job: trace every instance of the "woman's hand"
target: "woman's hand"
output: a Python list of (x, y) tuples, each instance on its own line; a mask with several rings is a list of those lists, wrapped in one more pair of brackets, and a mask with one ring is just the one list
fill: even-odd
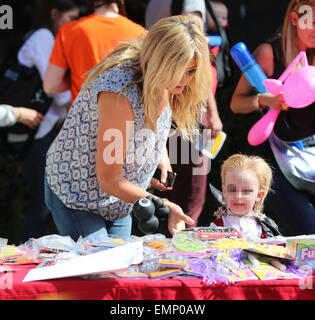
[(177, 231), (185, 229), (187, 223), (189, 225), (194, 225), (194, 220), (189, 217), (189, 216), (185, 215), (180, 206), (179, 206), (172, 202), (166, 199), (163, 199), (164, 203), (164, 205), (169, 207), (170, 211), (169, 213), (168, 224), (168, 228), (169, 232), (173, 235), (175, 230), (176, 231)]
[(44, 116), (40, 113), (33, 109), (24, 107), (18, 107), (14, 108), (14, 111), (17, 116), (17, 121), (27, 126), (32, 129), (36, 128), (40, 123), (43, 120)]
[(150, 187), (154, 188), (155, 190), (162, 191), (167, 191), (173, 189), (168, 187), (167, 187), (161, 182), (157, 179), (156, 178), (152, 178), (150, 182)]
[(167, 179), (168, 171), (172, 172), (172, 170), (166, 146), (163, 153), (159, 164), (158, 167), (161, 171), (161, 181), (155, 178), (152, 178), (150, 183), (151, 187), (157, 190), (162, 191), (167, 191), (173, 189), (164, 185), (165, 184)]
[(260, 94), (258, 98), (259, 100), (259, 104), (264, 107), (270, 107), (271, 109), (275, 109), (283, 111), (286, 111), (288, 107), (285, 102), (283, 95), (284, 94), (274, 95), (270, 93), (263, 93), (265, 94)]

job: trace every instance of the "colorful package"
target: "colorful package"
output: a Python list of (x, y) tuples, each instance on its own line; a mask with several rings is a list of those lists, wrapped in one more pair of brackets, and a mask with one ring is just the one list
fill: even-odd
[(209, 257), (198, 258), (194, 258), (190, 259), (190, 268), (195, 272), (201, 274), (205, 282), (210, 285), (219, 281), (227, 284), (245, 280), (257, 280), (257, 277), (250, 269), (242, 260), (242, 256), (243, 250), (239, 248), (224, 250), (215, 247)]
[(124, 271), (122, 270), (123, 271), (114, 272), (115, 275), (120, 278), (148, 278), (148, 276), (146, 273), (142, 272), (141, 271), (139, 266), (138, 265), (134, 265), (132, 266), (131, 266)]
[(202, 241), (212, 241), (223, 238), (235, 239), (236, 238), (242, 238), (241, 234), (235, 229), (234, 228), (220, 227), (214, 227), (216, 228), (208, 227), (197, 227), (193, 229), (199, 236)]
[(169, 268), (165, 269), (153, 272), (149, 272), (148, 274), (151, 279), (160, 279), (167, 278), (179, 275), (181, 274), (181, 269), (179, 268)]
[[(257, 276), (260, 280), (286, 279), (300, 278), (300, 276), (295, 273), (289, 271), (291, 270), (282, 271), (277, 267), (273, 266), (271, 263), (271, 258), (266, 256), (262, 256), (257, 254), (251, 253), (249, 253), (248, 256), (243, 258), (244, 261), (249, 267)], [(251, 261), (250, 256), (252, 255), (257, 262), (258, 265), (254, 265)]]
[(113, 248), (122, 245), (126, 244), (126, 241), (120, 238), (117, 238), (109, 237), (105, 228), (101, 228), (101, 229), (89, 235), (82, 240), (81, 238), (81, 240), (84, 244), (92, 246), (108, 248)]
[(269, 244), (265, 244), (251, 243), (247, 242), (244, 247), (244, 249), (248, 251), (265, 255), (280, 258), (288, 259), (292, 259), (292, 257), (290, 256), (286, 247), (281, 245)]
[(298, 266), (305, 266), (313, 270), (315, 270), (315, 237), (313, 236), (314, 237), (290, 238), (287, 241), (287, 249), (289, 253), (295, 260), (295, 264)]
[(173, 236), (172, 242), (171, 245), (171, 250), (176, 251), (191, 253), (206, 253), (207, 251), (207, 246), (203, 243), (202, 242), (196, 233), (192, 231), (185, 231), (183, 232), (179, 231), (181, 232), (176, 232)]
[(160, 257), (158, 261), (158, 265), (161, 267), (168, 268), (185, 268), (189, 266), (189, 262), (187, 257), (182, 255), (172, 254), (164, 254), (164, 255)]

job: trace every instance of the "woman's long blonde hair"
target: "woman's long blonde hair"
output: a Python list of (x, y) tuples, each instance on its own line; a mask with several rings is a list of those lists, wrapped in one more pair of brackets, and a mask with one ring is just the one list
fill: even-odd
[(264, 194), (260, 201), (256, 202), (254, 206), (254, 211), (257, 212), (262, 211), (263, 203), (267, 195), (270, 190), (270, 188), (272, 181), (272, 171), (270, 167), (264, 159), (258, 156), (250, 156), (242, 154), (234, 154), (224, 161), (221, 167), (221, 179), (222, 185), (225, 185), (225, 179), (227, 171), (238, 170), (251, 170), (257, 177), (259, 184), (260, 190), (264, 191)]
[[(289, 65), (292, 60), (297, 56), (300, 51), (297, 46), (297, 34), (296, 27), (292, 23), (290, 17), (291, 12), (295, 12), (299, 17), (303, 17), (303, 13), (298, 13), (301, 6), (307, 5), (311, 7), (315, 7), (315, 0), (292, 0), (289, 5), (287, 9), (283, 25), (282, 32), (282, 47), (284, 58), (285, 65)], [(309, 61), (310, 64), (315, 65), (315, 49), (312, 48), (307, 50)]]
[(159, 20), (143, 39), (138, 39), (122, 43), (108, 56), (103, 59), (90, 73), (86, 81), (85, 86), (106, 70), (116, 65), (131, 68), (135, 71), (135, 79), (127, 85), (137, 83), (142, 92), (142, 98), (147, 128), (148, 127), (155, 131), (160, 106), (165, 94), (165, 88), (171, 90), (179, 84), (190, 62), (195, 58), (196, 64), (196, 71), (182, 92), (173, 96), (170, 102), (173, 118), (176, 123), (177, 129), (182, 131), (183, 137), (191, 139), (199, 124), (201, 108), (205, 103), (211, 91), (212, 80), (209, 49), (206, 38), (200, 30), (193, 18), (186, 16), (173, 16)]

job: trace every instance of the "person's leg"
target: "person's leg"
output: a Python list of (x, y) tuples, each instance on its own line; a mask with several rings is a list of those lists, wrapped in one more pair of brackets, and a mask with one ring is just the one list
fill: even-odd
[(47, 207), (51, 210), (53, 218), (59, 233), (63, 236), (71, 236), (72, 239), (76, 241), (80, 236), (85, 237), (103, 228), (107, 230), (105, 220), (100, 216), (94, 213), (86, 211), (80, 210), (71, 209), (65, 206), (62, 202), (53, 192), (50, 188), (45, 178), (45, 195)]
[(45, 205), (44, 192), (44, 178), (45, 172), (46, 154), (52, 140), (49, 134), (42, 138), (33, 142), (24, 161), (23, 166), (26, 180), (29, 187), (30, 197), (25, 216), (25, 220), (23, 232), (23, 242), (27, 241), (30, 238), (38, 238), (43, 236), (49, 214), (49, 211)]

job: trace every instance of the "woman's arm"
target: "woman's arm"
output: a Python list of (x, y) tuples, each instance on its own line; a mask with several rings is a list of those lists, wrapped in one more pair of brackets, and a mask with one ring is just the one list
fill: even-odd
[(223, 129), (223, 125), (219, 115), (215, 98), (212, 92), (211, 92), (208, 98), (206, 107), (207, 111), (204, 115), (203, 123), (207, 129), (211, 129), (211, 136), (213, 139), (217, 137)]
[(11, 126), (18, 122), (22, 123), (27, 126), (31, 128), (34, 128), (39, 125), (43, 118), (43, 115), (39, 113), (35, 110), (30, 108), (22, 107), (14, 107), (7, 105), (0, 105), (0, 127), (7, 126)]
[(44, 91), (48, 94), (54, 94), (63, 92), (70, 89), (70, 79), (69, 74), (67, 74), (66, 70), (58, 66), (49, 63), (44, 77), (43, 88), (44, 86)]
[[(242, 75), (239, 81), (232, 97), (231, 104), (231, 110), (235, 113), (248, 113), (262, 109), (267, 106), (274, 109), (285, 110), (284, 103), (283, 94), (275, 95), (269, 93), (265, 93), (257, 95), (252, 95), (252, 88), (250, 84), (244, 75)], [(274, 70), (274, 59), (273, 52), (272, 48), (270, 44), (264, 43), (257, 48), (253, 54), (257, 62), (268, 78), (272, 75)]]
[[(122, 174), (123, 170), (123, 165), (126, 155), (127, 144), (129, 140), (130, 133), (128, 131), (127, 123), (134, 121), (134, 117), (130, 103), (124, 95), (110, 92), (103, 92), (99, 94), (98, 102), (99, 112), (99, 121), (97, 139), (96, 171), (97, 175), (97, 179), (100, 187), (103, 191), (124, 201), (129, 203), (133, 203), (140, 198), (146, 198), (150, 193), (124, 178)], [(175, 229), (184, 227), (185, 223), (189, 224), (193, 224), (193, 220), (183, 213), (179, 206), (165, 200), (165, 205), (170, 206), (169, 227), (171, 232)]]
[(130, 103), (125, 96), (116, 93), (108, 92), (103, 92), (99, 94), (98, 102), (99, 110), (99, 120), (97, 140), (97, 155), (96, 166), (98, 183), (103, 191), (127, 202), (134, 203), (137, 199), (148, 196), (149, 193), (124, 178), (122, 174), (124, 160), (125, 160), (127, 145), (129, 138), (129, 133), (127, 129), (127, 122), (133, 122), (134, 118)]

